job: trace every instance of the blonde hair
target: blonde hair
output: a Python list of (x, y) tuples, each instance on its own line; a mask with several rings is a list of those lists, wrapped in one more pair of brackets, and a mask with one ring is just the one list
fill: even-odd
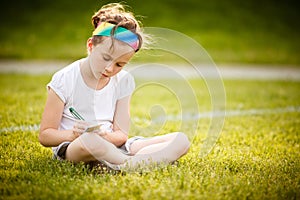
[[(142, 31), (141, 27), (141, 23), (137, 20), (132, 12), (126, 10), (124, 5), (123, 5), (119, 3), (111, 3), (101, 7), (92, 17), (92, 23), (94, 27), (95, 30), (101, 22), (108, 22), (116, 25), (116, 27), (123, 27), (129, 30), (137, 35), (139, 39), (139, 50), (143, 45), (143, 49), (149, 42), (149, 36)], [(93, 36), (92, 38), (92, 42), (95, 46), (96, 45), (102, 42), (103, 38), (102, 36)]]

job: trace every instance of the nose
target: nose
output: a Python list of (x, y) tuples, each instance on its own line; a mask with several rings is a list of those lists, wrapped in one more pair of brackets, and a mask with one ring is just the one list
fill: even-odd
[(105, 67), (105, 71), (111, 73), (113, 71), (113, 67), (112, 63), (110, 63)]

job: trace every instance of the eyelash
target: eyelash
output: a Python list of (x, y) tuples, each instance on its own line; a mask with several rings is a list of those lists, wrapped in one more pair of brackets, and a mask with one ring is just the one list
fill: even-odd
[(103, 60), (108, 61), (110, 61), (110, 58), (103, 56)]
[[(108, 57), (104, 55), (103, 56), (103, 60), (108, 61), (112, 60)], [(116, 65), (119, 67), (123, 67), (123, 66), (117, 63)]]

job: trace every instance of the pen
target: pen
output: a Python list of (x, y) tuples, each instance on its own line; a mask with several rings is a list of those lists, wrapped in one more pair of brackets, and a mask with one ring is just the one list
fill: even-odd
[(73, 116), (77, 119), (85, 121), (84, 120), (84, 118), (72, 107), (70, 107), (69, 110)]

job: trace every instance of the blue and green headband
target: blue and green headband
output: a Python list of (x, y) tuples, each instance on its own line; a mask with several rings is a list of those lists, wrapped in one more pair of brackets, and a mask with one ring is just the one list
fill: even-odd
[[(139, 49), (139, 37), (134, 33), (127, 29), (123, 27), (117, 27), (113, 34), (113, 37), (118, 40), (124, 42), (130, 46), (136, 51), (140, 50)], [(117, 25), (107, 22), (102, 22), (93, 32), (93, 36), (108, 36), (108, 37), (112, 36), (112, 29)]]

